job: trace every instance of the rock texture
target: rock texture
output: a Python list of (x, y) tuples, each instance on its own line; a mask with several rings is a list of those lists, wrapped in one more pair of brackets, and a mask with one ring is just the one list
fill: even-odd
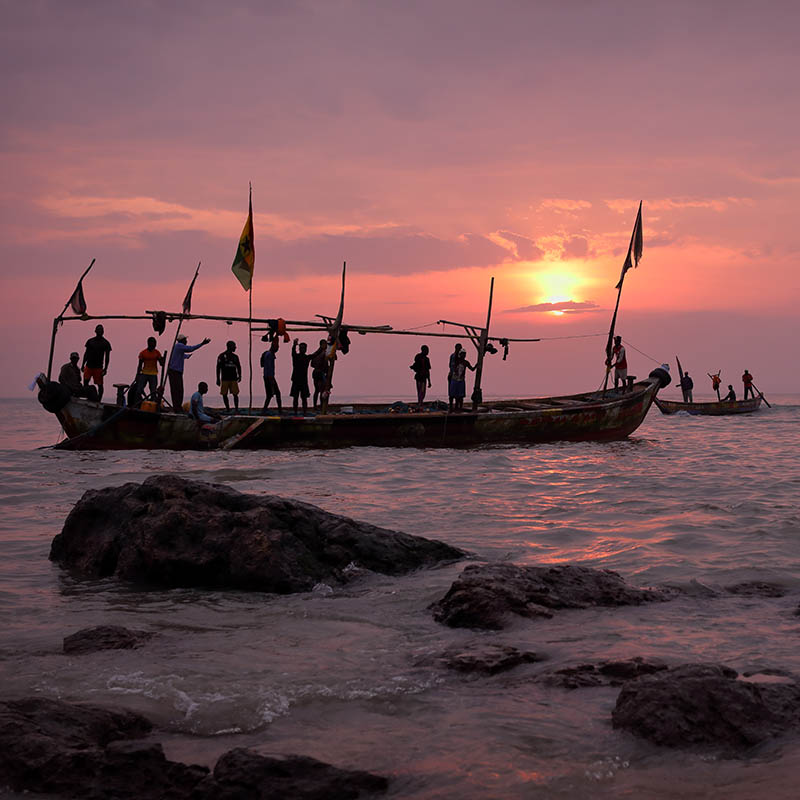
[(82, 629), (64, 638), (63, 643), (63, 650), (65, 654), (78, 655), (108, 649), (132, 649), (140, 646), (153, 636), (151, 632), (131, 630), (120, 626), (98, 626), (90, 628)]
[(789, 730), (800, 723), (800, 684), (794, 681), (762, 683), (738, 680), (736, 671), (722, 665), (708, 664), (686, 664), (624, 683), (612, 714), (613, 725), (663, 746), (713, 748), (725, 753), (735, 753)]
[(421, 567), (462, 558), (466, 553), (446, 544), (385, 529), (338, 516), (308, 504), (274, 496), (247, 495), (225, 486), (191, 481), (174, 476), (153, 476), (141, 484), (129, 483), (119, 487), (86, 492), (67, 517), (62, 532), (54, 538), (49, 558), (88, 577), (114, 576), (131, 581), (171, 587), (230, 588), (282, 593), (311, 590), (316, 583), (342, 583), (347, 579), (346, 568), (350, 565), (390, 575), (402, 574)]
[(542, 661), (542, 657), (531, 651), (522, 651), (515, 647), (496, 643), (491, 644), (477, 643), (448, 650), (439, 657), (438, 662), (448, 668), (459, 672), (492, 675), (511, 669), (521, 664)]
[(536, 677), (536, 682), (555, 687), (567, 689), (573, 689), (603, 686), (621, 686), (625, 681), (667, 669), (666, 664), (656, 661), (647, 661), (640, 657), (636, 657), (632, 659), (616, 661), (607, 661), (596, 665), (592, 664), (583, 664), (573, 667), (569, 667), (543, 673)]
[(568, 565), (547, 567), (520, 566), (505, 563), (471, 565), (465, 568), (444, 597), (430, 607), (436, 620), (452, 627), (498, 629), (503, 628), (511, 614), (532, 618), (552, 617), (552, 610), (598, 606), (637, 605), (646, 602), (668, 599), (668, 594), (655, 590), (630, 587), (616, 572)]
[(199, 784), (190, 800), (276, 800), (280, 798), (291, 798), (295, 800), (349, 800), (385, 791), (388, 786), (387, 778), (366, 772), (341, 770), (309, 757), (291, 756), (278, 758), (263, 756), (251, 751), (239, 748), (232, 750), (220, 757), (211, 776)]
[(789, 590), (783, 585), (754, 581), (725, 586), (725, 591), (731, 594), (754, 597), (777, 598), (787, 595)]
[(34, 697), (0, 703), (0, 786), (19, 792), (27, 791), (93, 800), (255, 800), (270, 798), (292, 798), (296, 800), (321, 800), (329, 798), (357, 798), (385, 790), (388, 784), (387, 779), (366, 772), (341, 770), (310, 758), (299, 756), (267, 757), (242, 749), (232, 750), (220, 757), (212, 775), (206, 767), (188, 765), (167, 760), (159, 744), (141, 739), (152, 730), (149, 721), (136, 714)]
[(166, 761), (159, 745), (127, 741), (145, 736), (152, 729), (148, 720), (134, 713), (70, 704), (38, 697), (0, 702), (0, 786), (9, 786), (16, 791), (30, 791), (85, 798), (154, 798), (186, 795), (209, 770)]

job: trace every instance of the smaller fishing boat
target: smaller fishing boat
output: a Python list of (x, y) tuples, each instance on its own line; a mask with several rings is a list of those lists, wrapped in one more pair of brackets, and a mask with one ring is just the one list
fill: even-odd
[(694, 402), (690, 403), (666, 400), (655, 398), (654, 403), (663, 414), (669, 415), (681, 412), (685, 412), (692, 415), (707, 415), (714, 416), (749, 413), (757, 411), (762, 403), (763, 395), (743, 400), (706, 402)]

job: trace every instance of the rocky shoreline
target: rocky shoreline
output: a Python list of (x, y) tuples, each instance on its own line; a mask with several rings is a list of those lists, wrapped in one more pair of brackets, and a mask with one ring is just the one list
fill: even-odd
[[(478, 636), (418, 661), (458, 680), (482, 681), (507, 672), (552, 692), (614, 687), (620, 690), (608, 726), (660, 748), (683, 749), (728, 758), (743, 758), (757, 746), (795, 730), (800, 720), (800, 679), (781, 670), (743, 676), (724, 664), (669, 664), (645, 655), (549, 669), (547, 653), (487, 640), (487, 631), (509, 630), (571, 610), (642, 605), (672, 601), (683, 593), (675, 587), (634, 587), (614, 572), (572, 565), (522, 566), (505, 563), (468, 563), (446, 592), (425, 609), (442, 626), (475, 630)], [(342, 586), (367, 578), (369, 574), (400, 575), (469, 558), (467, 553), (446, 544), (372, 526), (285, 498), (245, 495), (227, 487), (159, 475), (141, 483), (86, 493), (70, 514), (51, 548), (51, 559), (79, 578), (111, 577), (146, 586), (252, 590), (279, 594), (308, 591), (320, 583)], [(0, 701), (0, 733), (5, 739), (0, 758), (0, 784), (14, 789), (77, 797), (165, 797), (207, 799), (214, 797), (367, 797), (387, 791), (392, 777), (335, 767), (300, 755), (267, 756), (237, 747), (221, 756), (213, 769), (167, 760), (151, 723), (138, 714), (33, 697)], [(63, 652), (77, 658), (101, 650), (147, 647), (153, 632), (101, 625), (66, 636)], [(742, 583), (723, 588), (725, 594), (776, 599), (788, 593), (783, 587), (764, 583)], [(721, 592), (702, 586), (701, 601), (712, 600)]]

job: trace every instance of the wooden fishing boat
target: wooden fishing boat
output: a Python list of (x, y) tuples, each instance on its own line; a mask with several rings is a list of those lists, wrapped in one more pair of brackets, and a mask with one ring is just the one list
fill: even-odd
[[(569, 396), (484, 402), (481, 385), (485, 357), (503, 348), (505, 361), (510, 342), (540, 342), (539, 338), (514, 338), (489, 336), (495, 278), (491, 279), (485, 326), (441, 320), (437, 322), (462, 329), (461, 333), (394, 330), (388, 325), (358, 325), (344, 322), (346, 263), (342, 268), (342, 288), (336, 316), (318, 315), (316, 320), (256, 319), (250, 313), (247, 318), (191, 314), (191, 295), (200, 267), (198, 263), (180, 312), (146, 311), (144, 315), (88, 315), (81, 285), (95, 261), (90, 264), (61, 313), (53, 321), (47, 373), (38, 377), (40, 403), (57, 416), (67, 438), (58, 447), (73, 449), (203, 449), (380, 446), (449, 447), (509, 443), (534, 443), (558, 441), (610, 441), (624, 439), (641, 425), (659, 389), (670, 384), (669, 366), (653, 370), (647, 379), (618, 390), (606, 390), (611, 366), (612, 342), (625, 272), (641, 258), (641, 202), (621, 276), (606, 348), (606, 375), (602, 390)], [(181, 410), (165, 408), (163, 371), (159, 391), (144, 407), (128, 407), (121, 386), (116, 405), (71, 396), (69, 389), (51, 380), (56, 334), (64, 322), (110, 319), (149, 320), (160, 335), (170, 322), (179, 322), (173, 338), (173, 349), (184, 321), (198, 319), (248, 324), (250, 375), (250, 408), (252, 404), (252, 333), (266, 331), (265, 341), (283, 332), (288, 342), (288, 331), (324, 333), (327, 341), (327, 385), (320, 395), (321, 413), (306, 416), (227, 414), (214, 424), (202, 425)], [(477, 352), (471, 410), (462, 410), (457, 399), (454, 412), (435, 404), (421, 411), (370, 404), (343, 406), (329, 402), (336, 359), (350, 350), (348, 333), (457, 338), (469, 338)], [(247, 231), (252, 238), (251, 211), (240, 244), (241, 251)], [(64, 316), (71, 307), (75, 316)], [(254, 322), (269, 327), (253, 327)]]
[(659, 399), (655, 399), (655, 404), (662, 413), (668, 415), (683, 412), (693, 415), (705, 415), (716, 416), (757, 412), (764, 398), (760, 395), (756, 397), (743, 400), (689, 403)]
[(436, 409), (420, 411), (393, 411), (390, 406), (374, 404), (330, 405), (326, 413), (307, 417), (235, 414), (223, 417), (219, 424), (202, 426), (185, 414), (149, 411), (73, 397), (55, 413), (67, 437), (61, 446), (71, 449), (168, 449), (181, 450), (246, 448), (265, 449), (292, 447), (325, 448), (364, 446), (456, 447), (504, 443), (539, 443), (557, 441), (607, 441), (624, 439), (641, 425), (660, 387), (669, 383), (669, 374), (657, 368), (648, 379), (634, 384), (628, 391), (600, 391), (561, 397), (504, 400), (482, 403), (474, 410), (455, 413)]

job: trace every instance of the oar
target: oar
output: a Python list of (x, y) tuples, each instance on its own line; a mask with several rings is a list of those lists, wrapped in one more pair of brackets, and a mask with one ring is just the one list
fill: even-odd
[(771, 404), (767, 401), (764, 395), (758, 388), (754, 383), (753, 387), (758, 393), (763, 400), (767, 407), (772, 408)]

